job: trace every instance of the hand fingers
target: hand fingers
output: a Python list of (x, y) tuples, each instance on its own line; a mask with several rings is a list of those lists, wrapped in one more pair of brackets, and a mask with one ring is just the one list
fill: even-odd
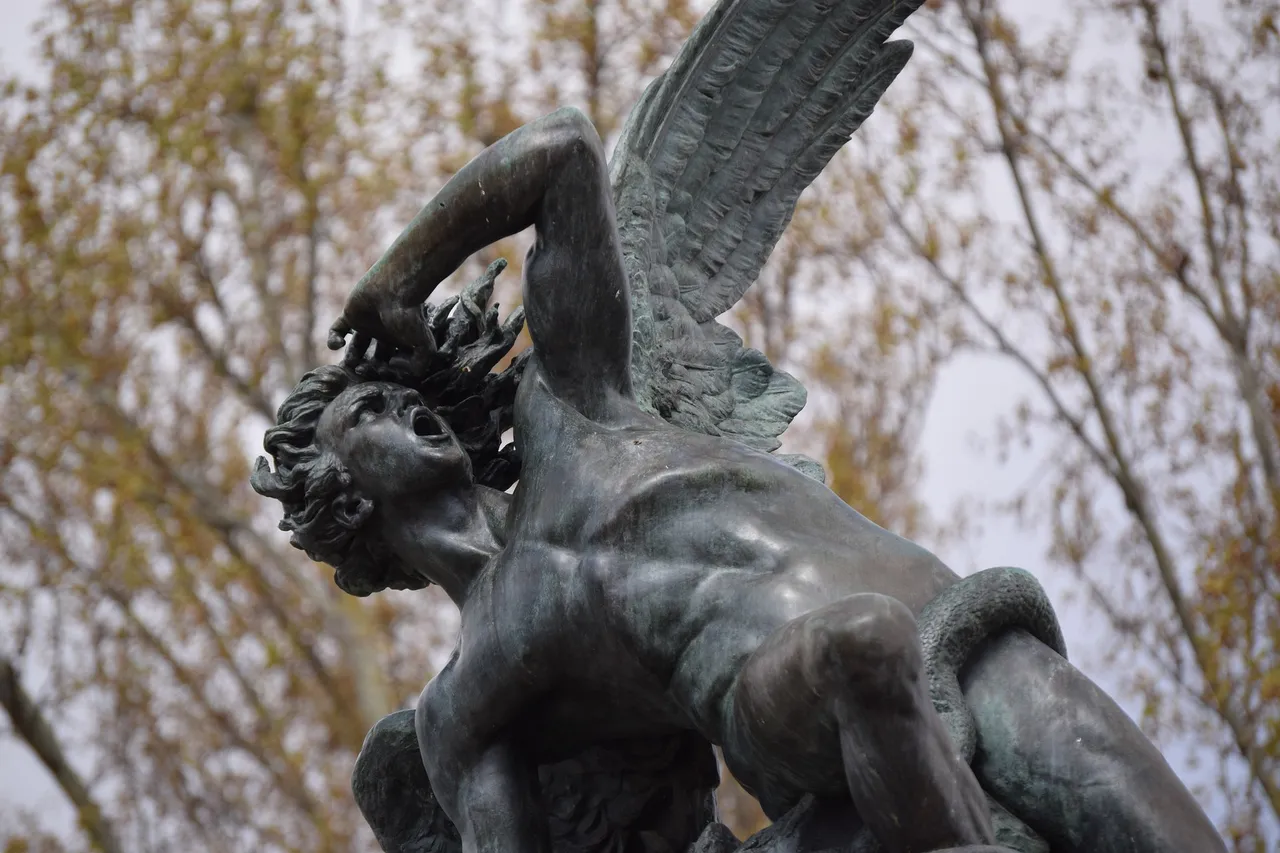
[(380, 319), (385, 336), (380, 335), (375, 339), (371, 334), (354, 328), (344, 314), (330, 328), (326, 345), (335, 350), (347, 346), (342, 361), (346, 365), (354, 365), (368, 358), (387, 363), (400, 350), (407, 350), (416, 356), (429, 356), (436, 352), (437, 347), (422, 306), (404, 306), (385, 311)]
[(353, 365), (363, 360), (373, 340), (371, 336), (365, 333), (359, 332), (355, 332), (347, 349), (343, 356), (342, 363), (349, 365)]
[(400, 307), (385, 318), (386, 324), (398, 343), (405, 348), (416, 352), (435, 353), (437, 348), (422, 305)]
[(329, 349), (334, 350), (341, 349), (345, 344), (347, 335), (353, 330), (350, 324), (343, 315), (336, 321), (331, 326), (328, 334), (327, 345)]
[(429, 351), (424, 348), (417, 348), (409, 352), (407, 363), (412, 374), (420, 376), (426, 375), (430, 366), (433, 351)]

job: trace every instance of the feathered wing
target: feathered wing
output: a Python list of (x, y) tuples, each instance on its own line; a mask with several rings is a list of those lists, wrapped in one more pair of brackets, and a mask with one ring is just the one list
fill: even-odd
[[(633, 309), (633, 380), (640, 402), (672, 423), (692, 431), (730, 437), (767, 452), (779, 448), (782, 433), (805, 404), (806, 390), (795, 378), (773, 366), (716, 318), (735, 304), (751, 286), (791, 218), (799, 196), (861, 124), (911, 55), (910, 42), (885, 40), (923, 0), (721, 0), (701, 22), (669, 70), (651, 84), (629, 117), (611, 162), (611, 174)], [(821, 479), (822, 468), (811, 460), (793, 457), (786, 460)]]

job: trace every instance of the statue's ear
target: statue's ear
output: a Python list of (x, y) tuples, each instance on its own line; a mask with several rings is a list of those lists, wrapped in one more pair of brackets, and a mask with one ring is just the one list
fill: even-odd
[(347, 494), (335, 499), (332, 507), (335, 518), (345, 528), (354, 530), (362, 526), (373, 512), (374, 504), (370, 499)]

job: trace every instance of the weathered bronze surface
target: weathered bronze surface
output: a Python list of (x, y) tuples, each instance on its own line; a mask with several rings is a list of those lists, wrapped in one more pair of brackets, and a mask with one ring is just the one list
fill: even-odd
[[(450, 663), (426, 686), (415, 712), (393, 715), (371, 733), (354, 775), (357, 800), (387, 851), (894, 851), (1116, 851), (1223, 850), (1215, 831), (1156, 750), (1108, 697), (1067, 662), (1057, 622), (1040, 586), (1024, 571), (999, 568), (962, 580), (930, 553), (861, 517), (824, 486), (816, 462), (772, 455), (805, 390), (715, 320), (749, 288), (789, 220), (798, 196), (862, 122), (911, 54), (909, 43), (885, 41), (920, 0), (721, 0), (633, 112), (610, 165), (594, 129), (577, 110), (561, 110), (519, 129), (479, 155), (433, 198), (353, 291), (330, 339), (347, 357), (304, 376), (265, 439), (276, 470), (260, 461), (254, 488), (282, 501), (295, 544), (335, 567), (338, 585), (355, 595), (438, 583), (461, 610), (461, 634)], [(525, 265), (524, 312), (503, 323), (487, 304), (497, 266), (457, 301), (430, 308), (432, 291), (476, 251), (533, 225), (537, 239)], [(712, 743), (776, 823), (741, 847), (714, 820)], [(534, 344), (531, 354), (494, 374), (525, 319)]]

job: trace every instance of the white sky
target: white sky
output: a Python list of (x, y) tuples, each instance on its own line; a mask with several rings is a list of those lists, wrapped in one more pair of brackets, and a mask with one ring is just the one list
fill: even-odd
[[(956, 506), (981, 498), (992, 502), (1007, 496), (1034, 474), (1037, 460), (1033, 455), (1014, 455), (1006, 466), (995, 465), (990, 454), (975, 451), (975, 438), (993, 436), (995, 422), (1031, 391), (1029, 381), (1013, 366), (989, 357), (963, 356), (943, 369), (922, 433), (924, 472), (921, 492), (936, 519), (950, 518)], [(48, 825), (72, 833), (75, 817), (43, 768), (26, 748), (0, 737), (0, 841), (5, 835), (3, 821), (14, 807), (36, 811)], [(941, 548), (938, 555), (961, 574), (995, 565), (1018, 565), (1041, 575), (1047, 544), (1043, 531), (1023, 529), (1009, 520), (985, 520), (984, 527), (962, 545)], [(40, 0), (0, 0), (0, 62), (6, 70), (33, 70), (34, 41), (28, 33), (42, 6)], [(1090, 664), (1099, 660), (1099, 650), (1091, 647), (1089, 626), (1079, 619), (1077, 609), (1060, 609), (1073, 661), (1109, 691), (1115, 684)], [(1056, 604), (1062, 604), (1061, 588), (1052, 575), (1043, 577)], [(37, 673), (30, 686), (37, 687)]]
[[(30, 751), (6, 738), (0, 738), (0, 842), (7, 835), (3, 821), (9, 819), (12, 806), (16, 806), (36, 812), (51, 825), (69, 832), (74, 828), (74, 814), (47, 773)], [(30, 69), (33, 64), (35, 43), (29, 32), (44, 5), (38, 0), (0, 0), (0, 65), (6, 71)], [(26, 679), (29, 689), (38, 689), (40, 679), (37, 675)], [(0, 726), (8, 730), (7, 718)]]

